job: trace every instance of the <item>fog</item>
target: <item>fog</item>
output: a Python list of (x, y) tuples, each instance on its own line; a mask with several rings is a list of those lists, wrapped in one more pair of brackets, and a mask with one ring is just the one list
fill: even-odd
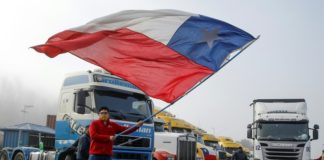
[(37, 86), (31, 86), (25, 83), (22, 83), (22, 79), (12, 76), (14, 77), (0, 77), (0, 88), (1, 92), (0, 97), (0, 110), (1, 116), (0, 121), (1, 127), (13, 125), (21, 123), (33, 123), (42, 125), (46, 125), (46, 114), (56, 114), (57, 99), (57, 95), (53, 96), (47, 92), (43, 92), (42, 89), (40, 91)]
[[(319, 135), (320, 139), (312, 142), (312, 158), (318, 158), (324, 148), (324, 123), (323, 119), (324, 93), (324, 49), (323, 45), (324, 29), (323, 7), (324, 1), (318, 0), (309, 1), (295, 0), (279, 0), (267, 1), (253, 0), (249, 1), (217, 0), (196, 1), (192, 0), (136, 0), (106, 1), (94, 0), (90, 1), (64, 0), (49, 1), (45, 0), (35, 0), (23, 1), (14, 0), (10, 1), (4, 1), (0, 7), (0, 17), (2, 21), (0, 28), (1, 35), (0, 40), (0, 126), (13, 125), (24, 121), (45, 125), (46, 114), (55, 114), (61, 85), (66, 73), (97, 68), (69, 54), (60, 55), (52, 59), (29, 48), (34, 45), (42, 44), (55, 33), (84, 24), (93, 19), (123, 10), (136, 9), (176, 9), (201, 14), (223, 20), (244, 30), (255, 36), (261, 35), (260, 39), (224, 68), (188, 95), (172, 106), (169, 110), (180, 118), (184, 119), (212, 133), (233, 137), (236, 140), (246, 139), (246, 125), (252, 122), (252, 111), (249, 106), (254, 99), (263, 98), (305, 98), (308, 106), (308, 113), (311, 128), (315, 123), (320, 125)], [(161, 107), (168, 105), (162, 101), (154, 100), (155, 104)], [(23, 115), (24, 106), (34, 106), (27, 109), (27, 113)]]

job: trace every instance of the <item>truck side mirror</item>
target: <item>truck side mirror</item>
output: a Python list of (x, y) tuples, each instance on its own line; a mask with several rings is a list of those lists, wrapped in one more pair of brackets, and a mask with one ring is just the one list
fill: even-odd
[(79, 114), (85, 114), (85, 107), (84, 106), (80, 106), (78, 107), (76, 112)]
[(85, 108), (87, 107), (86, 104), (86, 97), (90, 95), (89, 94), (88, 91), (85, 91), (81, 90), (76, 93), (77, 94), (76, 97), (77, 98), (76, 111), (79, 114), (85, 114), (86, 110)]
[(213, 149), (216, 149), (217, 145), (218, 144), (212, 143), (211, 146)]
[(248, 127), (247, 133), (247, 137), (248, 139), (252, 139), (252, 125), (250, 124), (248, 124), (247, 129)]
[(79, 90), (81, 91), (77, 92), (77, 105), (80, 106), (84, 107), (86, 104), (86, 97), (88, 96), (88, 92), (87, 91)]
[(315, 129), (313, 131), (313, 136), (312, 140), (317, 140), (318, 138), (318, 131), (319, 130)]
[(150, 99), (148, 99), (147, 102), (149, 106), (149, 108), (151, 112), (152, 116), (153, 114), (153, 107), (154, 109), (153, 101)]
[(168, 124), (168, 131), (171, 132), (172, 132), (171, 122), (168, 122), (167, 126)]
[(223, 160), (221, 159), (226, 159), (227, 158), (226, 153), (227, 152), (218, 152), (219, 156), (219, 159)]
[(262, 129), (262, 124), (258, 123), (257, 127), (260, 129)]
[(319, 125), (315, 124), (313, 128), (313, 135), (312, 140), (317, 140), (319, 138), (318, 133)]

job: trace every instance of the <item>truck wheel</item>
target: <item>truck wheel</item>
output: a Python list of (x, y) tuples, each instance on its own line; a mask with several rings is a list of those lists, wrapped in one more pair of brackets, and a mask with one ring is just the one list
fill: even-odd
[(0, 160), (8, 160), (7, 152), (3, 151), (0, 151)]
[(17, 152), (19, 153), (15, 153), (17, 154), (15, 155), (13, 160), (24, 160), (24, 156), (22, 152)]
[(66, 155), (66, 156), (64, 160), (76, 160), (76, 156), (73, 154), (70, 154)]

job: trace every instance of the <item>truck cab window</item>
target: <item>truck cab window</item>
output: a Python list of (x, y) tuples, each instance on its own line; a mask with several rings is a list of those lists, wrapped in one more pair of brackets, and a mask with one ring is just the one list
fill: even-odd
[[(94, 91), (95, 101), (97, 109), (102, 106), (106, 106), (109, 108), (110, 116), (111, 119), (124, 120), (135, 122), (138, 122), (139, 120), (143, 120), (150, 116), (151, 115), (147, 101), (146, 97), (144, 95), (135, 93), (125, 92), (121, 92), (117, 90), (96, 90)], [(151, 123), (154, 121), (150, 120), (149, 120), (145, 122), (147, 123)]]

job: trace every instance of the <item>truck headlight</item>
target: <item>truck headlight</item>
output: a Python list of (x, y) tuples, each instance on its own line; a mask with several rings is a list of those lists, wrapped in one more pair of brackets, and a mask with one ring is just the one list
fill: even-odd
[(167, 158), (166, 160), (175, 160), (175, 159), (174, 155), (169, 154), (168, 153)]

